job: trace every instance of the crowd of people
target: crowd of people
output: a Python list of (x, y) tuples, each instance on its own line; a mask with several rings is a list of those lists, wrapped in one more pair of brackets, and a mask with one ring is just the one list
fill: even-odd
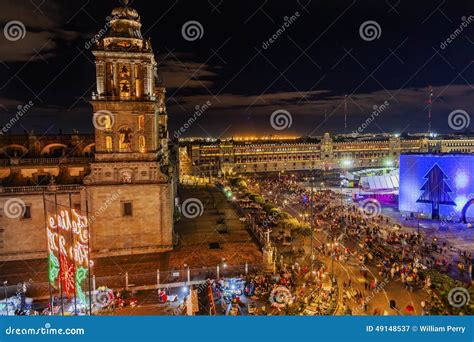
[(284, 265), (274, 274), (260, 272), (251, 274), (235, 279), (223, 279), (213, 282), (212, 286), (217, 305), (222, 308), (222, 313), (242, 312), (251, 314), (266, 315), (304, 314), (309, 315), (320, 315), (329, 314), (331, 310), (335, 308), (337, 299), (337, 287), (327, 277), (327, 270), (324, 265), (319, 265), (311, 269), (307, 265), (302, 266), (296, 262), (290, 266)]
[[(369, 276), (366, 272), (360, 271), (364, 278), (364, 291), (373, 291), (381, 283), (395, 280), (400, 282), (405, 289), (412, 292), (422, 288), (430, 288), (433, 280), (428, 276), (423, 276), (422, 270), (433, 269), (465, 282), (472, 282), (473, 264), (472, 251), (460, 251), (436, 236), (428, 237), (421, 233), (407, 230), (378, 212), (368, 211), (344, 197), (342, 193), (321, 188), (310, 190), (301, 186), (298, 177), (288, 175), (277, 180), (273, 176), (252, 180), (269, 200), (278, 203), (283, 207), (289, 202), (296, 203), (301, 212), (314, 214), (305, 220), (313, 222), (315, 230), (325, 235), (325, 239), (316, 248), (316, 252), (337, 261), (346, 262), (354, 259), (362, 267), (371, 266), (378, 270), (374, 276)], [(350, 313), (349, 303), (355, 303), (368, 312), (367, 294), (352, 288), (350, 284), (343, 284), (348, 288), (343, 290), (343, 303), (345, 312)]]

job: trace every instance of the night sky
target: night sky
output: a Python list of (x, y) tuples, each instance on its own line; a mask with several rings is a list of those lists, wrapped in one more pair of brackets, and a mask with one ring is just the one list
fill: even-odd
[[(471, 117), (474, 110), (473, 64), (474, 40), (474, 1), (402, 0), (345, 1), (341, 0), (300, 0), (296, 1), (224, 0), (162, 0), (156, 1), (134, 0), (128, 5), (138, 10), (142, 19), (142, 34), (151, 38), (158, 63), (159, 73), (167, 89), (170, 135), (191, 117), (196, 106), (210, 101), (211, 105), (186, 132), (184, 136), (227, 137), (235, 135), (320, 135), (325, 132), (344, 133), (344, 108), (347, 108), (347, 133), (354, 131), (386, 100), (389, 105), (362, 131), (377, 133), (424, 132), (428, 130), (428, 85), (433, 87), (432, 130), (440, 133), (473, 131), (474, 121), (456, 132), (448, 123), (449, 112), (463, 110)], [(92, 54), (84, 44), (105, 25), (112, 8), (119, 5), (116, 0), (61, 0), (17, 0), (1, 2), (0, 19), (3, 28), (0, 34), (0, 127), (9, 121), (19, 105), (33, 101), (34, 105), (9, 132), (20, 132), (26, 129), (41, 133), (70, 132), (74, 127), (84, 134), (92, 132), (92, 109), (88, 102), (95, 85), (95, 67)], [(284, 130), (275, 130), (270, 123), (271, 114), (277, 110), (286, 110), (291, 114), (292, 126)], [(3, 27), (13, 20), (22, 22), (26, 28), (24, 38), (14, 41), (7, 40)], [(203, 26), (202, 38), (192, 41), (185, 40), (182, 34), (182, 26), (193, 19)], [(379, 37), (362, 37), (359, 29), (366, 21), (374, 21), (380, 26)], [(292, 16), (291, 23), (271, 44), (267, 42)]]

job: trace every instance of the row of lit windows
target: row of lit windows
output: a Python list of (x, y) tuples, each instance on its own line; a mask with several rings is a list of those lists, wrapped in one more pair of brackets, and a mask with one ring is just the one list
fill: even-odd
[(450, 152), (468, 153), (470, 153), (473, 151), (470, 149), (451, 149)]
[[(251, 156), (241, 158), (237, 157), (236, 160), (237, 163), (244, 162), (253, 162), (291, 160), (318, 160), (322, 158), (318, 153), (314, 155), (280, 156), (273, 156), (249, 157)], [(379, 158), (388, 157), (390, 153), (380, 152), (373, 152), (371, 153), (355, 153), (355, 158)], [(342, 159), (347, 158), (353, 158), (353, 153), (342, 153), (340, 154), (334, 154), (333, 157)], [(201, 163), (216, 163), (218, 159), (216, 158), (212, 159), (208, 158), (198, 160)], [(329, 158), (328, 153), (323, 157)], [(394, 151), (393, 154), (395, 156), (398, 154)], [(230, 160), (226, 158), (224, 161), (227, 162)]]
[[(301, 162), (303, 163), (298, 163), (294, 162), (290, 163), (284, 163), (284, 167), (286, 167), (289, 165), (295, 167), (300, 167), (305, 168), (307, 164), (308, 165), (312, 165), (314, 167), (315, 162), (314, 161), (310, 163)], [(257, 168), (261, 165), (263, 168), (267, 168), (269, 164), (265, 163), (263, 164), (257, 164), (249, 165), (250, 167)], [(236, 165), (236, 168), (240, 169), (241, 168), (245, 168), (248, 166), (245, 164), (240, 164)], [(277, 163), (274, 163), (270, 166), (276, 167), (274, 168), (278, 167), (278, 164)], [(373, 162), (375, 161), (370, 161)]]
[(308, 151), (319, 150), (319, 146), (309, 146), (305, 148), (300, 147), (302, 146), (296, 146), (298, 147), (277, 148), (255, 148), (235, 149), (236, 154), (237, 153), (254, 153), (267, 152), (265, 153), (272, 152), (283, 152), (300, 151), (305, 150), (303, 151)]
[[(126, 152), (131, 151), (131, 134), (121, 132), (119, 135), (119, 151), (122, 152)], [(146, 151), (146, 141), (144, 136), (140, 135), (138, 138), (138, 150), (143, 153)], [(105, 140), (106, 149), (109, 153), (113, 151), (113, 137), (110, 135), (106, 135)]]
[(445, 143), (444, 145), (448, 147), (462, 147), (460, 146), (467, 147), (474, 147), (474, 143), (472, 142), (464, 142), (460, 143)]

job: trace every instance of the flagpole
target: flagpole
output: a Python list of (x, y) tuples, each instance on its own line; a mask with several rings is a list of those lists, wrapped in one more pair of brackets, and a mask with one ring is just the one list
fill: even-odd
[[(59, 263), (60, 267), (59, 280), (60, 298), (61, 302), (61, 313), (63, 317), (64, 315), (63, 296), (62, 282), (62, 278), (61, 271), (62, 270), (61, 265), (61, 249), (59, 245), (59, 254), (58, 252), (59, 258)], [(59, 218), (58, 213), (58, 208), (57, 195), (56, 191), (54, 195), (55, 201), (55, 206), (56, 224)], [(58, 239), (58, 241), (61, 241), (61, 235), (58, 223), (57, 225)]]
[[(49, 266), (50, 259), (49, 252), (48, 254), (48, 282), (50, 302), (50, 315), (54, 314), (53, 313), (54, 302), (53, 301), (52, 291), (51, 282), (49, 278), (49, 274), (50, 270), (49, 271), (50, 264)], [(43, 193), (43, 207), (44, 215), (45, 227), (47, 235), (48, 240), (49, 238), (47, 220), (46, 200), (45, 196), (45, 192), (46, 190), (44, 188)]]
[(89, 312), (92, 317), (92, 311), (92, 304), (91, 283), (91, 266), (92, 268), (90, 257), (90, 225), (89, 216), (88, 201), (88, 197), (87, 190), (88, 189), (84, 188), (85, 195), (86, 213), (87, 222), (88, 238), (88, 254), (87, 252), (88, 257), (88, 261), (89, 269), (88, 273), (89, 293)]
[[(72, 227), (71, 228), (72, 248), (72, 259), (74, 263), (74, 269), (76, 272), (76, 260), (75, 256), (76, 250), (74, 233)], [(75, 274), (74, 276), (74, 285), (75, 283), (74, 290), (74, 314), (77, 315), (77, 293)], [(69, 212), (72, 217), (72, 196), (71, 192), (69, 192), (69, 193)], [(70, 217), (71, 220), (73, 218), (71, 217)]]

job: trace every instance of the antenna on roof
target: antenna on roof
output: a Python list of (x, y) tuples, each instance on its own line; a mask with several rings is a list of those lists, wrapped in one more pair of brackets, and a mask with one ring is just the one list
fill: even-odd
[(431, 85), (430, 84), (428, 88), (429, 92), (428, 107), (428, 133), (431, 133), (431, 129), (432, 111), (432, 105), (433, 89)]
[(347, 132), (347, 94), (345, 95), (344, 106), (344, 134), (348, 133)]

